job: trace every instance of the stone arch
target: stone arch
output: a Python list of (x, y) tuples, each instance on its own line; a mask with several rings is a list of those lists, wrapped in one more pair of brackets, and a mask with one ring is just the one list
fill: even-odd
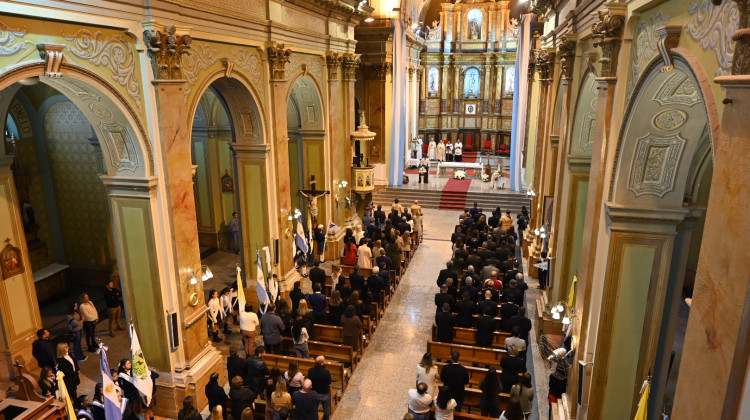
[(62, 63), (60, 70), (62, 76), (53, 78), (44, 75), (45, 68), (43, 62), (35, 61), (21, 64), (0, 73), (0, 113), (5, 114), (12, 98), (15, 94), (14, 85), (23, 80), (38, 77), (39, 81), (55, 88), (77, 106), (90, 122), (101, 146), (107, 174), (113, 176), (120, 176), (129, 178), (150, 176), (154, 174), (153, 155), (149, 139), (137, 113), (115, 87), (90, 70), (68, 63)]
[(242, 144), (267, 144), (267, 121), (260, 97), (252, 85), (239, 73), (227, 77), (225, 70), (221, 69), (214, 72), (205, 78), (197, 90), (199, 94), (195, 98), (189, 109), (188, 118), (188, 125), (192, 132), (192, 123), (195, 117), (199, 104), (204, 93), (209, 87), (213, 87), (225, 103), (231, 119), (235, 143)]
[(701, 159), (695, 155), (705, 155), (707, 150), (712, 149), (713, 139), (718, 133), (718, 113), (708, 79), (699, 63), (692, 59), (688, 50), (676, 49), (674, 53), (674, 69), (667, 72), (659, 71), (663, 63), (660, 55), (653, 59), (639, 78), (625, 112), (617, 143), (611, 175), (608, 198), (614, 205), (631, 206), (658, 206), (682, 208), (686, 194), (695, 180), (696, 166)]
[(300, 121), (300, 128), (304, 130), (326, 130), (326, 122), (324, 118), (325, 112), (320, 88), (311, 75), (307, 74), (300, 74), (289, 83), (288, 97), (297, 104)]

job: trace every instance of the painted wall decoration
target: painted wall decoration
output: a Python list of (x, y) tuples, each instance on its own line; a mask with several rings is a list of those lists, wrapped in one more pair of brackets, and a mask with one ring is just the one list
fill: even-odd
[(659, 11), (649, 19), (645, 19), (638, 23), (635, 32), (633, 44), (633, 59), (631, 65), (631, 75), (627, 87), (628, 96), (630, 96), (641, 73), (651, 58), (658, 54), (657, 47), (657, 38), (655, 33), (655, 29), (668, 24), (670, 17)]
[(483, 16), (481, 11), (478, 9), (471, 9), (467, 14), (467, 33), (469, 39), (481, 39), (481, 32)]
[(477, 68), (471, 68), (466, 71), (464, 81), (464, 97), (474, 97), (478, 95), (479, 89), (479, 72)]
[(687, 24), (686, 29), (689, 36), (700, 45), (703, 50), (713, 50), (716, 56), (719, 67), (715, 73), (716, 76), (729, 74), (732, 62), (734, 50), (734, 43), (732, 36), (739, 26), (740, 15), (737, 4), (733, 1), (724, 2), (716, 7), (711, 0), (697, 0), (689, 5), (688, 10), (693, 20)]
[(510, 96), (514, 95), (515, 77), (515, 67), (507, 67), (505, 73), (505, 80), (504, 87), (505, 85), (504, 94)]
[(0, 252), (0, 266), (2, 274), (2, 279), (7, 279), (18, 274), (24, 273), (25, 269), (20, 249), (10, 244), (10, 238), (6, 238), (5, 241), (6, 245)]
[(437, 95), (439, 87), (439, 72), (438, 68), (434, 67), (429, 69), (428, 74), (428, 95)]

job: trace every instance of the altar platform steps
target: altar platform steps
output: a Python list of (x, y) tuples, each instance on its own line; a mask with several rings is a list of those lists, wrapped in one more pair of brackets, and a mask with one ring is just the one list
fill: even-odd
[[(452, 210), (462, 210), (468, 207), (472, 207), (474, 202), (477, 202), (479, 207), (483, 208), (484, 212), (489, 216), (494, 209), (499, 206), (502, 211), (510, 210), (513, 217), (520, 212), (521, 206), (530, 207), (530, 201), (526, 195), (513, 192), (504, 192), (500, 191), (489, 193), (484, 192), (468, 191), (464, 200), (458, 197), (454, 200), (449, 197), (444, 197), (442, 209), (446, 209), (446, 204), (450, 204)], [(423, 208), (437, 209), (441, 207), (441, 196), (445, 193), (440, 190), (427, 190), (392, 187), (387, 187), (373, 191), (373, 203), (382, 204), (385, 210), (389, 209), (395, 198), (399, 199), (402, 205), (407, 206), (412, 205), (414, 200), (418, 200)]]

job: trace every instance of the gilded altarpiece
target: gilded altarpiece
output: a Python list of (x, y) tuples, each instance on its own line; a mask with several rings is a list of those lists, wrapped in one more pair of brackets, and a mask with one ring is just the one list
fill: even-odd
[(426, 34), (427, 50), (422, 53), (423, 77), (420, 92), (421, 103), (419, 119), (419, 133), (427, 144), (432, 140), (462, 141), (466, 151), (488, 151), (494, 154), (505, 144), (505, 150), (509, 150), (515, 73), (517, 21), (510, 19), (509, 1), (492, 2), (479, 0), (441, 4), (440, 20), (429, 22)]

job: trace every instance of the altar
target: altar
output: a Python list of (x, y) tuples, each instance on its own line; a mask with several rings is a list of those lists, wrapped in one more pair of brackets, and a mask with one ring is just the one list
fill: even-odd
[(481, 176), (483, 165), (477, 162), (438, 162), (438, 174), (445, 175), (446, 169), (453, 169), (455, 170), (460, 169), (464, 170), (471, 169), (475, 169), (475, 174), (477, 178), (480, 178)]

